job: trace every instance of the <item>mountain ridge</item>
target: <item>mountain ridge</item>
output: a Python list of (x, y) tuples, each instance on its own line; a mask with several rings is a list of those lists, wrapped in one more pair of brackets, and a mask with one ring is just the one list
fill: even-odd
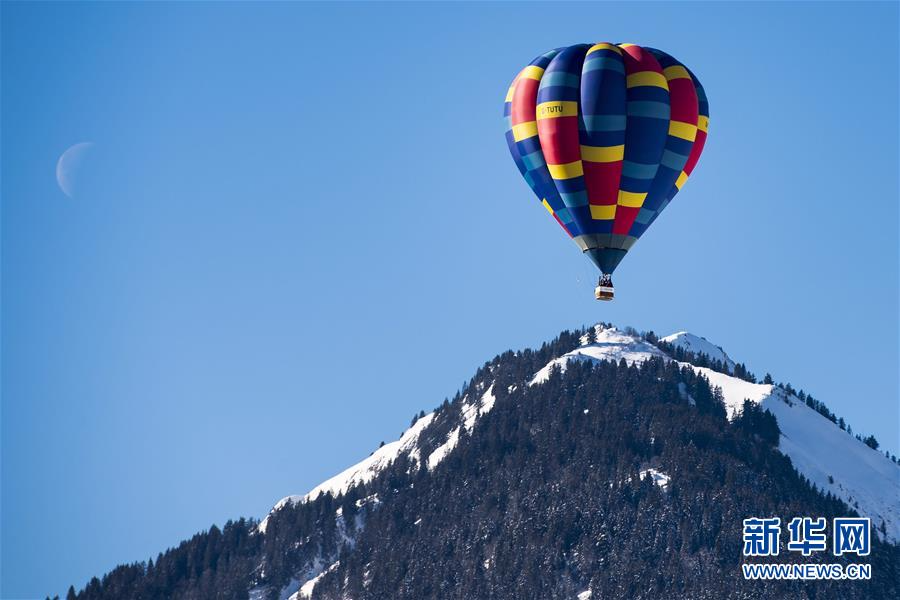
[[(683, 332), (665, 338), (602, 324), (566, 332), (535, 350), (508, 351), (485, 363), (454, 397), (427, 414), (422, 412), (399, 438), (303, 494), (283, 497), (261, 522), (242, 520), (202, 533), (146, 563), (124, 565), (69, 596), (80, 600), (127, 597), (156, 598), (245, 598), (271, 600), (459, 597), (463, 598), (740, 597), (893, 598), (900, 592), (900, 547), (895, 542), (899, 501), (891, 496), (900, 479), (897, 465), (841, 428), (826, 407), (788, 385), (760, 382), (726, 354), (694, 354), (699, 337)], [(811, 582), (809, 590), (795, 582), (748, 582), (739, 577), (741, 519), (765, 514), (786, 517), (798, 514), (837, 516), (869, 515), (875, 518), (872, 560), (877, 577), (865, 587)], [(817, 445), (823, 440), (840, 451), (823, 454)]]
[[(789, 427), (790, 435), (782, 434), (778, 450), (793, 460), (798, 471), (821, 489), (832, 493), (871, 518), (875, 525), (884, 519), (887, 532), (886, 539), (894, 543), (900, 542), (900, 501), (892, 503), (882, 501), (884, 497), (900, 498), (900, 471), (885, 456), (845, 433), (794, 395), (773, 385), (749, 382), (709, 368), (678, 361), (680, 365), (690, 368), (707, 378), (712, 386), (720, 388), (729, 418), (733, 420), (740, 412), (746, 399), (775, 414), (780, 427)], [(555, 367), (564, 370), (570, 360), (643, 362), (652, 357), (671, 358), (656, 346), (637, 335), (603, 324), (593, 325), (593, 334), (590, 341), (587, 334), (580, 339), (581, 346), (549, 362), (536, 373), (528, 385), (536, 385), (544, 382)], [(415, 443), (436, 415), (432, 412), (419, 419), (395, 441), (380, 448), (369, 457), (320, 484), (303, 496), (292, 495), (281, 499), (271, 510), (278, 510), (289, 502), (306, 501), (327, 490), (336, 495), (346, 492), (349, 486), (371, 479), (377, 470), (390, 464), (400, 452), (406, 451), (417, 463), (419, 458), (415, 453)], [(736, 364), (721, 347), (685, 330), (658, 339), (695, 355), (700, 353), (721, 364), (728, 373), (733, 373)], [(842, 463), (835, 474), (811, 449), (815, 441), (803, 433), (804, 423), (812, 423), (819, 436), (825, 436), (832, 444), (852, 453), (859, 462)], [(479, 414), (468, 416), (466, 428), (471, 430)], [(451, 451), (457, 442), (447, 439), (446, 451)], [(268, 515), (259, 526), (265, 532)], [(438, 463), (429, 457), (429, 469)], [(875, 476), (875, 485), (866, 476)], [(877, 491), (879, 486), (884, 486), (884, 494)], [(860, 464), (865, 468), (861, 474), (857, 468)]]

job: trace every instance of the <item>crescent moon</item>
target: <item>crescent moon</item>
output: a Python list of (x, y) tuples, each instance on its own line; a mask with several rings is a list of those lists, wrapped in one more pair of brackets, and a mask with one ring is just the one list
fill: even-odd
[(56, 166), (56, 180), (62, 192), (70, 198), (74, 198), (78, 174), (80, 168), (86, 157), (94, 146), (94, 142), (82, 142), (73, 145), (64, 152), (60, 157)]

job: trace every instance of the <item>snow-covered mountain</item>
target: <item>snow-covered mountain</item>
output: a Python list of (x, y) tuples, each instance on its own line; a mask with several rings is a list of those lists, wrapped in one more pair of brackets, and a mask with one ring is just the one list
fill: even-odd
[[(125, 597), (207, 598), (269, 600), (492, 598), (497, 600), (596, 598), (746, 598), (799, 597), (795, 581), (748, 581), (741, 576), (741, 520), (750, 516), (846, 516), (853, 510), (873, 521), (872, 579), (854, 587), (837, 582), (804, 582), (803, 598), (900, 598), (900, 466), (837, 426), (830, 412), (811, 398), (795, 396), (790, 386), (758, 383), (719, 346), (685, 331), (661, 338), (599, 324), (588, 330), (566, 331), (539, 348), (504, 352), (484, 364), (453, 399), (418, 417), (402, 436), (305, 493), (280, 499), (262, 522), (240, 519), (198, 534), (144, 564), (122, 565), (75, 596), (77, 600), (107, 600)], [(790, 560), (849, 563), (853, 558), (821, 554)]]
[[(704, 367), (680, 363), (707, 378), (712, 386), (720, 388), (729, 417), (733, 419), (740, 411), (745, 400), (758, 404), (776, 417), (781, 433), (778, 449), (791, 459), (797, 471), (822, 490), (831, 493), (871, 519), (875, 528), (884, 521), (887, 541), (900, 543), (900, 468), (885, 456), (851, 436), (795, 396), (774, 385), (754, 383)], [(629, 364), (641, 363), (652, 357), (673, 360), (656, 346), (638, 336), (610, 327), (596, 325), (594, 343), (587, 343), (587, 337), (582, 339), (582, 346), (551, 361), (535, 373), (528, 385), (539, 385), (546, 381), (553, 369), (565, 370), (570, 361), (625, 361)], [(338, 495), (359, 482), (368, 481), (402, 454), (418, 463), (422, 461), (417, 449), (417, 441), (432, 423), (434, 412), (421, 418), (396, 441), (385, 445), (367, 458), (314, 488), (305, 495), (284, 497), (273, 507), (274, 512), (287, 504), (311, 500), (326, 490)], [(457, 446), (461, 430), (476, 428), (478, 419), (492, 408), (494, 403), (492, 389), (488, 388), (480, 399), (463, 399), (464, 422), (450, 432), (441, 446), (425, 458), (427, 468), (432, 469)], [(701, 337), (683, 331), (661, 338), (664, 342), (696, 354), (702, 353), (722, 363), (732, 372), (735, 364), (722, 348)], [(264, 532), (268, 518), (259, 525)]]

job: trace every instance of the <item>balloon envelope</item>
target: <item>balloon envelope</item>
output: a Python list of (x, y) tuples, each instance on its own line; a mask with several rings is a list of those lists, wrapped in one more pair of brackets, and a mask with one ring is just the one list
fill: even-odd
[(598, 43), (577, 45), (556, 49), (537, 57), (516, 76), (507, 94), (504, 112), (507, 123), (506, 137), (510, 152), (523, 177), (547, 210), (601, 271), (610, 275), (625, 255), (679, 191), (695, 167), (706, 140), (709, 118), (708, 102), (699, 80), (682, 64), (664, 52), (631, 44)]

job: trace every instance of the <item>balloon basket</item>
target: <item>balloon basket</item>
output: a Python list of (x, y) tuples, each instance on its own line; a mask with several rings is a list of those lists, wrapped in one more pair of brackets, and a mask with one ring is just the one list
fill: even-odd
[(614, 294), (614, 288), (610, 285), (598, 285), (595, 289), (595, 298), (600, 301), (609, 301), (613, 300)]

